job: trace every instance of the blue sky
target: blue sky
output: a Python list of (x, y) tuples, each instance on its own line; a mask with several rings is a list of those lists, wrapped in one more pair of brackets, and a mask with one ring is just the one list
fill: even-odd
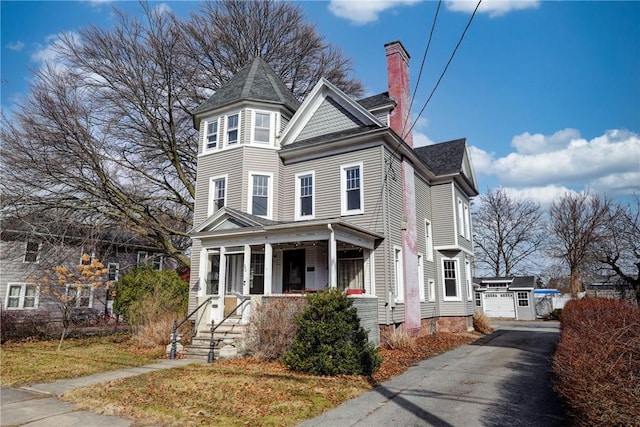
[[(523, 0), (499, 1), (484, 0), (437, 91), (418, 120), (414, 133), (416, 146), (465, 137), (470, 146), (481, 193), (501, 185), (518, 197), (529, 197), (544, 204), (568, 190), (604, 193), (616, 198), (640, 190), (640, 2), (548, 1)], [(353, 60), (354, 75), (364, 82), (368, 95), (386, 91), (385, 43), (400, 39), (411, 55), (411, 86), (415, 85), (438, 2), (432, 1), (396, 0), (300, 2), (308, 18), (327, 39)], [(30, 70), (37, 69), (45, 58), (53, 58), (49, 49), (61, 31), (73, 31), (90, 24), (107, 27), (112, 23), (112, 5), (137, 15), (141, 12), (137, 1), (30, 2), (1, 0), (1, 106), (5, 113), (27, 93)], [(443, 1), (414, 102), (414, 115), (419, 112), (443, 70), (476, 5), (476, 1)], [(170, 9), (182, 18), (198, 10), (199, 2), (187, 1), (152, 2)]]

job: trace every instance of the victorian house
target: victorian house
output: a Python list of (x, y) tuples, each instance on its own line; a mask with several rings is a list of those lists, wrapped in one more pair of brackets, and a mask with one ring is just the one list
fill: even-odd
[(322, 78), (303, 102), (299, 102), (264, 60), (257, 56), (193, 112), (194, 125), (200, 131), (194, 220), (190, 293), (190, 311), (204, 303), (197, 317), (197, 330), (208, 331), (206, 325), (220, 322), (243, 296), (250, 299), (242, 308), (240, 322), (248, 322), (252, 304), (273, 295), (295, 295), (332, 288), (344, 289), (353, 299), (375, 342), (382, 327), (400, 327), (413, 334), (445, 330), (469, 330), (474, 307), (471, 267), (473, 259), (470, 200), (478, 194), (473, 168), (464, 138), (422, 147), (413, 147), (409, 118), (409, 56), (400, 41), (385, 45), (389, 91), (356, 101)]

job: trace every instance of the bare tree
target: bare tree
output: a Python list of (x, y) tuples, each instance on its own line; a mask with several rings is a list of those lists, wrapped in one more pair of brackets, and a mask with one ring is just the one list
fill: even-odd
[(515, 199), (509, 196), (503, 188), (499, 188), (490, 191), (480, 197), (480, 205), (474, 216), (474, 239), (477, 260), (480, 268), (484, 267), (491, 270), (495, 276), (509, 276), (517, 272), (522, 272), (527, 268), (531, 268), (532, 258), (543, 246), (546, 241), (546, 226), (540, 206), (532, 201)]
[(358, 94), (362, 88), (357, 81), (348, 79), (349, 63), (335, 48), (324, 43), (312, 26), (305, 24), (300, 7), (284, 2), (228, 2), (208, 3), (187, 22), (182, 22), (169, 12), (141, 3), (145, 15), (142, 20), (129, 17), (114, 7), (116, 21), (112, 29), (105, 30), (94, 26), (64, 36), (56, 46), (57, 59), (35, 73), (29, 98), (1, 123), (1, 142), (0, 189), (5, 200), (23, 214), (54, 211), (74, 222), (91, 223), (97, 219), (136, 234), (185, 265), (190, 265), (185, 252), (191, 242), (187, 234), (192, 222), (197, 156), (197, 132), (194, 128), (190, 112), (226, 81), (254, 55), (261, 54), (298, 96), (303, 96), (322, 74), (350, 93)]
[(625, 206), (620, 204), (612, 206), (608, 219), (608, 238), (601, 241), (597, 255), (598, 260), (613, 277), (621, 279), (623, 284), (634, 289), (636, 301), (640, 304), (640, 195), (636, 194), (631, 204)]
[(553, 257), (560, 259), (570, 268), (570, 279), (571, 293), (575, 297), (580, 290), (580, 275), (584, 268), (595, 263), (598, 249), (608, 237), (608, 223), (611, 201), (605, 197), (601, 197), (584, 193), (577, 194), (568, 193), (553, 202), (550, 208), (551, 253)]
[(199, 12), (192, 14), (191, 19), (185, 26), (189, 34), (190, 48), (193, 61), (197, 61), (201, 69), (207, 70), (203, 87), (214, 90), (256, 56), (262, 56), (299, 99), (304, 98), (322, 76), (355, 98), (363, 93), (362, 84), (348, 75), (351, 70), (351, 63), (337, 47), (327, 44), (316, 31), (314, 25), (304, 22), (303, 9), (292, 3), (266, 0), (248, 1), (225, 0), (217, 2), (208, 1), (203, 4)]

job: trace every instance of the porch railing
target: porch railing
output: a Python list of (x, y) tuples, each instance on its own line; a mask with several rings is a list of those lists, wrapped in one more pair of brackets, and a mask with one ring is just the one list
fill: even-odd
[[(216, 325), (212, 320), (211, 325), (211, 333), (208, 358), (208, 363), (212, 363), (214, 359), (214, 350), (215, 346), (214, 335), (215, 330), (236, 312), (246, 301), (250, 300), (250, 296), (244, 296), (234, 291), (234, 294), (240, 301), (233, 310), (232, 310)], [(171, 347), (169, 355), (169, 359), (175, 359), (177, 350), (177, 331), (183, 324), (203, 307), (207, 303), (215, 297), (211, 296), (206, 299), (195, 309), (190, 313), (179, 323), (175, 319), (172, 330)]]

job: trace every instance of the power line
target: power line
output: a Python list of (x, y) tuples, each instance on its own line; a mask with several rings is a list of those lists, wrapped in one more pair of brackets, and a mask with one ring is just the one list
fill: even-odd
[(432, 39), (442, 0), (439, 0), (432, 24), (427, 44), (425, 49), (420, 68), (416, 83), (414, 88), (409, 107), (407, 110), (407, 114), (403, 122), (403, 128), (401, 134), (404, 134), (406, 127), (408, 121), (409, 123), (411, 109), (414, 101), (421, 78), (424, 66), (429, 49)]
[(467, 31), (471, 24), (482, 1), (483, 0), (479, 0), (464, 30), (446, 65), (429, 96), (416, 118), (407, 132), (403, 135), (403, 139), (412, 131), (421, 115), (432, 98), (440, 83), (447, 71), (455, 55), (465, 36)]

